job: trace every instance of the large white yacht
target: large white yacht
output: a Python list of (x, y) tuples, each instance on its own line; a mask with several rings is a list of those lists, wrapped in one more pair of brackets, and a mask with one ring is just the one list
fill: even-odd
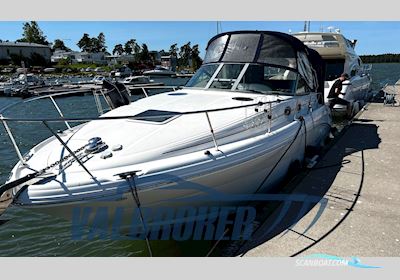
[[(331, 122), (330, 110), (323, 103), (323, 78), (320, 67), (321, 57), (291, 35), (269, 31), (239, 31), (220, 34), (211, 39), (208, 45), (204, 63), (183, 89), (151, 96), (131, 103), (125, 94), (117, 90), (105, 93), (106, 100), (113, 109), (98, 118), (62, 131), (54, 132), (54, 136), (33, 147), (14, 167), (7, 183), (0, 187), (1, 205), (0, 210), (9, 204), (71, 219), (76, 208), (102, 209), (106, 207), (114, 212), (125, 209), (121, 224), (129, 226), (132, 221), (132, 211), (140, 207), (149, 209), (164, 207), (177, 209), (185, 205), (192, 207), (238, 205), (248, 202), (241, 199), (235, 199), (235, 195), (250, 195), (267, 191), (282, 180), (292, 164), (303, 161), (306, 147), (321, 145), (329, 133)], [(68, 119), (44, 119), (40, 120), (50, 131), (52, 122), (84, 121), (84, 118)], [(10, 119), (3, 110), (3, 123), (36, 120)], [(107, 223), (112, 223), (112, 214), (103, 216)], [(94, 211), (89, 216), (89, 220), (97, 217)], [(153, 219), (145, 222), (151, 226)], [(167, 223), (177, 222), (172, 218)], [(200, 218), (196, 211), (194, 218)]]
[[(358, 40), (349, 40), (338, 30), (334, 32), (304, 32), (292, 34), (297, 38), (303, 42), (307, 46), (315, 50), (320, 54), (324, 61), (326, 66), (325, 71), (325, 98), (326, 98), (334, 82), (339, 78), (342, 73), (347, 73), (350, 79), (343, 83), (342, 94), (340, 97), (350, 102), (353, 108), (352, 111), (354, 113), (358, 111), (371, 96), (371, 78), (369, 74), (370, 65), (363, 65), (361, 58), (356, 54), (355, 47)], [(334, 110), (339, 111), (346, 112), (344, 105), (335, 105)]]

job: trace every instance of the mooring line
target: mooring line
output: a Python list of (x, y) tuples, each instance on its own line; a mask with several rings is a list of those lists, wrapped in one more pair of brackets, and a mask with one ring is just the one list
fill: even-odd
[(215, 249), (224, 236), (228, 233), (230, 229), (228, 228), (227, 228), (222, 235), (215, 243), (205, 256), (205, 257), (209, 257)]
[(297, 252), (291, 255), (290, 257), (295, 257), (302, 253), (306, 251), (317, 244), (324, 239), (341, 225), (348, 216), (353, 210), (357, 202), (359, 197), (361, 196), (361, 192), (363, 187), (365, 171), (365, 165), (364, 152), (365, 151), (361, 150), (362, 168), (361, 178), (359, 188), (355, 198), (351, 206), (346, 213), (338, 223), (332, 228), (322, 236), (313, 243), (304, 248)]
[(145, 239), (147, 248), (149, 253), (149, 256), (152, 258), (153, 254), (149, 239), (146, 224), (143, 215), (141, 207), (141, 204), (139, 196), (137, 190), (136, 182), (135, 181), (136, 171), (132, 171), (134, 172), (130, 172), (119, 174), (118, 174), (121, 178), (126, 180), (129, 184), (131, 192), (132, 195), (137, 207), (139, 213), (139, 217), (141, 221), (145, 235)]

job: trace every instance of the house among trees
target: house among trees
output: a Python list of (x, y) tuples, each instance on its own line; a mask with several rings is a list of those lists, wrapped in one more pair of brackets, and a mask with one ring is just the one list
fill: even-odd
[(176, 71), (177, 63), (177, 57), (173, 55), (163, 55), (165, 56), (161, 56), (161, 66), (163, 66), (163, 67), (173, 71)]
[(0, 60), (9, 63), (13, 63), (19, 66), (22, 60), (32, 65), (40, 65), (45, 64), (50, 62), (51, 58), (51, 49), (48, 45), (44, 45), (35, 43), (19, 42), (0, 42)]
[(22, 60), (28, 67), (37, 66), (47, 66), (51, 63), (60, 65), (81, 64), (114, 65), (135, 65), (138, 67), (153, 67), (160, 64), (164, 67), (174, 71), (185, 69), (190, 69), (195, 70), (201, 66), (202, 60), (200, 57), (199, 45), (195, 45), (191, 46), (191, 41), (179, 47), (176, 43), (171, 45), (168, 51), (164, 51), (150, 50), (146, 43), (139, 44), (136, 39), (132, 38), (124, 43), (115, 44), (111, 54), (107, 50), (105, 33), (101, 32), (96, 36), (91, 36), (85, 32), (82, 37), (76, 44), (81, 51), (74, 51), (64, 44), (63, 39), (55, 39), (53, 43), (49, 42), (36, 21), (24, 22), (22, 37), (15, 42), (2, 42), (0, 39), (0, 63), (7, 64), (21, 65)]
[(111, 55), (106, 55), (105, 59), (107, 60), (109, 66), (110, 65), (114, 65), (123, 64), (121, 65), (132, 63), (136, 61), (136, 57), (134, 55), (130, 54), (109, 54)]
[(159, 51), (153, 50), (154, 51), (149, 51), (149, 56), (150, 56), (152, 61), (156, 64), (162, 63), (161, 62), (161, 53)]
[(94, 53), (88, 52), (78, 52), (72, 51), (56, 50), (52, 56), (51, 57), (51, 62), (54, 63), (59, 63), (64, 60), (66, 64), (75, 63), (88, 63), (92, 64), (106, 65), (108, 62), (106, 58), (106, 54), (103, 52), (98, 52)]

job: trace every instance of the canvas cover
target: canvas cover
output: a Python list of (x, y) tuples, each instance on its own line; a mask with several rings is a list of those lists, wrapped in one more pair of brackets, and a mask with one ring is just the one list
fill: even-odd
[(323, 62), (318, 53), (305, 46), (301, 41), (291, 35), (279, 32), (269, 31), (237, 31), (219, 34), (211, 39), (208, 44), (204, 64), (220, 62), (229, 63), (259, 63), (278, 66), (290, 69), (299, 73), (304, 79), (312, 90), (323, 92), (323, 88), (324, 84), (323, 79)]

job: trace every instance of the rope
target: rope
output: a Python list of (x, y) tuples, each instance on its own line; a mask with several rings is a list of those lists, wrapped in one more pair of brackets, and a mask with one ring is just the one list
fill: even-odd
[(362, 169), (361, 174), (361, 178), (358, 190), (355, 196), (355, 198), (350, 207), (345, 214), (337, 224), (335, 225), (327, 232), (314, 242), (297, 252), (291, 255), (290, 257), (295, 257), (311, 248), (327, 237), (330, 234), (336, 230), (345, 220), (353, 210), (355, 207), (361, 194), (362, 189), (364, 184), (365, 168), (365, 163), (364, 150), (361, 150), (361, 158), (362, 164), (361, 162)]
[[(305, 126), (305, 121), (303, 117), (301, 115), (299, 118), (300, 122), (301, 122), (299, 127), (293, 140), (281, 156), (267, 175), (263, 180), (259, 186), (254, 193), (255, 194), (257, 193), (269, 178), (275, 169), (287, 153), (295, 142), (303, 126), (304, 124)], [(252, 234), (250, 237), (250, 240), (254, 234), (261, 228), (262, 224), (260, 224)], [(245, 245), (246, 243), (236, 251), (237, 253), (240, 252)], [(240, 256), (241, 257), (243, 257), (248, 251), (249, 250), (245, 250)]]
[(141, 203), (138, 195), (137, 188), (135, 180), (135, 175), (133, 174), (128, 174), (125, 179), (128, 181), (131, 191), (131, 193), (136, 204), (137, 208), (139, 212), (139, 216), (145, 233), (145, 239), (150, 258), (151, 257), (153, 256), (152, 250), (149, 239), (148, 237), (146, 224), (143, 215), (141, 208)]
[(205, 256), (205, 257), (209, 257), (213, 252), (224, 236), (228, 233), (230, 229), (228, 227), (223, 233), (220, 238), (216, 241), (212, 247)]
[(303, 117), (301, 116), (300, 115), (299, 119), (301, 122), (299, 127), (293, 140), (281, 156), (267, 175), (263, 180), (254, 193), (257, 193), (269, 178), (270, 176), (281, 161), (287, 153), (296, 140), (303, 126), (304, 121), (305, 122)]

